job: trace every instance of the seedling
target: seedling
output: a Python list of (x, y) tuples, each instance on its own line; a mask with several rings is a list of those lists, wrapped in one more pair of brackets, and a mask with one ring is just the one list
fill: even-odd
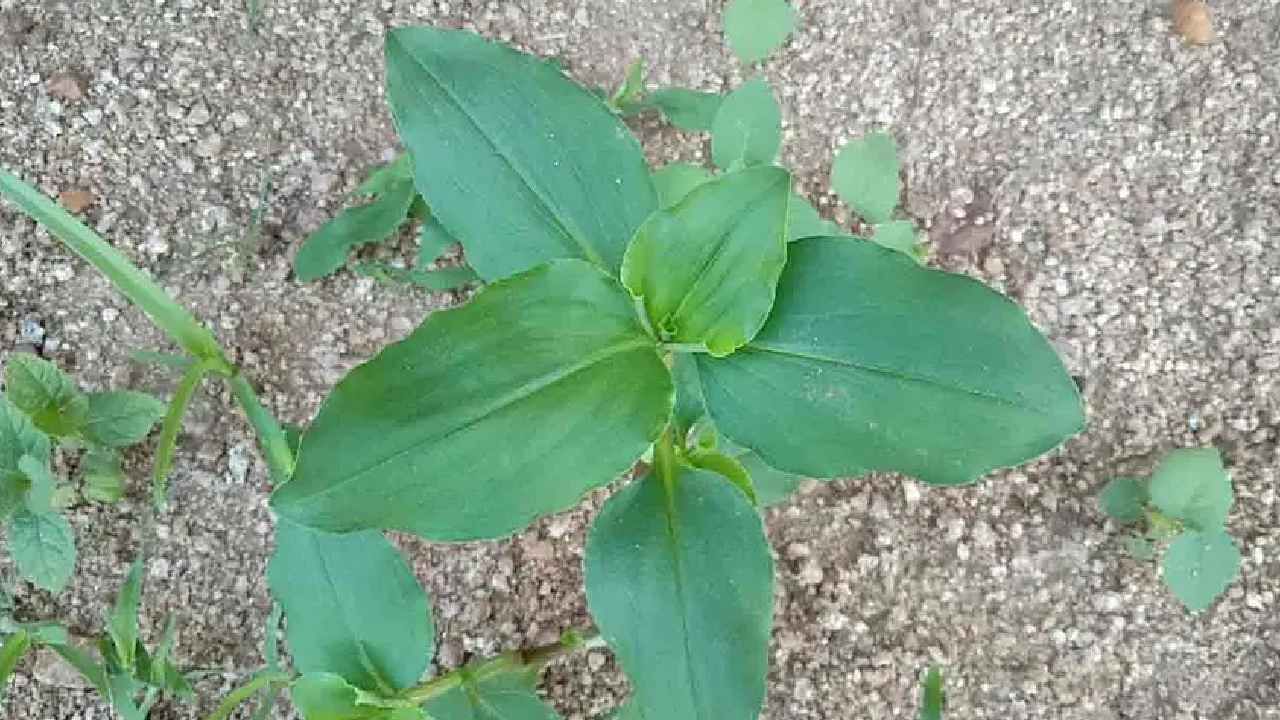
[(1102, 510), (1119, 524), (1135, 528), (1124, 539), (1125, 549), (1136, 559), (1147, 562), (1156, 558), (1159, 548), (1167, 543), (1162, 560), (1162, 577), (1166, 585), (1188, 610), (1203, 611), (1237, 578), (1241, 558), (1239, 549), (1224, 527), (1234, 500), (1230, 477), (1224, 468), (1220, 454), (1215, 448), (1176, 450), (1167, 455), (1149, 478), (1116, 477), (1105, 486), (1099, 497)]
[[(71, 526), (58, 510), (75, 502), (78, 493), (91, 502), (114, 503), (123, 496), (125, 479), (119, 452), (143, 441), (164, 413), (164, 405), (149, 395), (132, 391), (84, 392), (54, 364), (29, 353), (12, 354), (4, 367), (5, 392), (0, 394), (0, 518), (5, 522), (9, 551), (23, 577), (42, 589), (60, 592), (72, 576), (77, 552)], [(55, 447), (62, 452), (79, 454), (80, 490), (55, 475), (50, 463)]]
[[(608, 646), (629, 678), (634, 692), (620, 716), (653, 720), (756, 718), (764, 700), (773, 605), (773, 566), (759, 506), (784, 496), (801, 476), (828, 480), (894, 470), (940, 485), (959, 485), (1047, 452), (1084, 425), (1080, 397), (1053, 349), (1013, 303), (969, 278), (928, 269), (896, 252), (832, 229), (793, 191), (790, 173), (774, 164), (779, 146), (776, 102), (763, 81), (751, 81), (722, 102), (711, 124), (716, 171), (689, 165), (651, 171), (617, 108), (647, 100), (635, 81), (609, 105), (549, 63), (467, 33), (418, 27), (393, 30), (386, 40), (387, 94), (407, 153), (362, 186), (374, 201), (337, 220), (369, 231), (312, 236), (298, 257), (299, 274), (317, 277), (340, 267), (356, 237), (384, 238), (412, 215), (460, 245), (482, 287), (466, 305), (439, 312), (341, 380), (299, 438), (286, 434), (210, 334), (92, 231), (14, 177), (0, 173), (0, 190), (113, 280), (193, 357), (192, 368), (227, 381), (259, 436), (273, 477), (277, 533), (267, 581), (285, 616), (292, 671), (274, 662), (225, 699), (212, 717), (221, 720), (247, 701), (285, 689), (306, 720), (540, 719), (557, 717), (534, 691), (539, 669), (557, 657), (588, 647)], [(383, 531), (398, 530), (443, 543), (506, 537), (625, 475), (635, 476), (606, 501), (588, 535), (584, 559), (587, 601), (598, 630), (569, 631), (555, 644), (501, 655), (423, 680), (435, 647), (429, 599)]]
[(936, 666), (931, 666), (922, 683), (922, 692), (921, 707), (919, 715), (919, 720), (943, 720), (943, 713), (945, 706), (945, 696), (942, 673), (940, 668)]

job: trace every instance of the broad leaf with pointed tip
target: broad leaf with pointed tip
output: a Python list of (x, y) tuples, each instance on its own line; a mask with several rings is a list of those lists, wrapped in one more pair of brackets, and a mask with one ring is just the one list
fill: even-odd
[(714, 720), (757, 717), (764, 699), (773, 604), (771, 556), (760, 517), (746, 496), (726, 479), (714, 473), (682, 466), (663, 469), (660, 462), (654, 473), (627, 486), (607, 501), (589, 533), (584, 562), (588, 606), (601, 632), (631, 681), (635, 704), (644, 717), (667, 720)]
[(790, 473), (823, 478), (844, 477), (876, 470), (904, 472), (934, 484), (964, 484), (993, 469), (1018, 464), (1046, 452), (1082, 429), (1084, 419), (1078, 390), (1053, 349), (1013, 302), (969, 278), (919, 267), (909, 259), (868, 242), (845, 238), (810, 238), (792, 243), (770, 319), (750, 343), (725, 359), (698, 355), (698, 372), (708, 410), (718, 429), (734, 442), (756, 450), (768, 465)]
[(538, 517), (570, 507), (588, 490), (612, 481), (639, 457), (663, 429), (671, 412), (673, 385), (652, 338), (644, 332), (626, 289), (599, 269), (581, 260), (561, 260), (484, 288), (468, 305), (432, 314), (416, 331), (347, 375), (335, 388), (303, 438), (293, 479), (276, 491), (274, 505), (281, 514), (301, 524), (335, 532), (375, 528), (404, 530), (432, 540), (451, 541), (498, 537), (520, 529)]
[(379, 531), (366, 531), (339, 535), (319, 532), (281, 518), (276, 529), (276, 549), (269, 564), (267, 578), (271, 593), (287, 615), (286, 639), (295, 664), (303, 673), (329, 672), (339, 675), (356, 687), (373, 691), (399, 690), (417, 682), (434, 653), (434, 626), (427, 597), (400, 553)]
[(787, 212), (790, 199), (790, 175), (778, 167), (759, 167), (731, 173), (699, 185), (674, 207), (656, 212), (639, 228), (626, 253), (621, 278), (631, 293), (642, 300), (652, 324), (664, 341), (705, 345), (713, 355), (725, 356), (747, 342), (763, 324), (772, 304), (776, 284), (786, 260)]
[(469, 264), (487, 281), (507, 277), (551, 259), (579, 257), (616, 273), (629, 238), (657, 204), (640, 144), (603, 102), (543, 61), (464, 31), (409, 27), (392, 30), (386, 37), (387, 95), (402, 139), (415, 160), (415, 184), (445, 228), (463, 243)]

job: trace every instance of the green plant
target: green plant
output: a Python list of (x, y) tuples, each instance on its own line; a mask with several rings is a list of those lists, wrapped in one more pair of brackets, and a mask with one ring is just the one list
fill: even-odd
[(1159, 544), (1167, 543), (1162, 560), (1162, 577), (1166, 585), (1190, 611), (1205, 610), (1237, 578), (1241, 557), (1234, 540), (1226, 531), (1226, 522), (1234, 500), (1230, 476), (1225, 469), (1219, 452), (1215, 448), (1178, 449), (1166, 455), (1149, 478), (1117, 477), (1108, 482), (1099, 495), (1101, 509), (1121, 525), (1139, 527), (1125, 537), (1125, 548), (1136, 560), (1149, 561), (1156, 557)]
[[(257, 400), (252, 387), (208, 333), (101, 239), (18, 179), (0, 172), (0, 190), (111, 278), (192, 355), (191, 386), (208, 374), (225, 378), (257, 432), (275, 482), (276, 542), (267, 581), (284, 615), (293, 671), (280, 670), (269, 638), (267, 667), (226, 698), (211, 717), (222, 720), (255, 696), (266, 709), (283, 687), (307, 720), (546, 719), (556, 715), (534, 692), (538, 672), (547, 662), (585, 647), (609, 646), (632, 682), (633, 696), (618, 716), (668, 720), (756, 717), (764, 699), (773, 603), (773, 565), (759, 506), (785, 496), (802, 475), (826, 480), (895, 470), (937, 485), (958, 485), (1049, 451), (1084, 425), (1079, 393), (1051, 347), (1013, 303), (969, 278), (940, 272), (831, 227), (792, 188), (790, 173), (774, 164), (780, 142), (772, 90), (755, 80), (724, 99), (711, 122), (716, 171), (676, 165), (650, 172), (637, 141), (617, 117), (622, 104), (649, 102), (641, 81), (630, 77), (612, 107), (546, 62), (465, 32), (402, 27), (386, 37), (387, 93), (407, 154), (362, 186), (375, 200), (346, 223), (372, 230), (310, 238), (295, 266), (330, 271), (341, 265), (356, 235), (384, 237), (415, 211), (460, 245), (483, 288), (466, 305), (437, 313), (339, 382), (307, 428), (291, 438)], [(587, 602), (599, 631), (568, 631), (557, 644), (499, 655), (423, 681), (435, 644), (429, 599), (383, 531), (400, 530), (440, 542), (499, 539), (623, 476), (635, 476), (606, 501), (590, 532), (584, 558)]]
[(79, 453), (80, 495), (92, 502), (113, 503), (123, 495), (125, 479), (119, 452), (144, 440), (164, 412), (164, 405), (147, 394), (129, 391), (84, 392), (52, 363), (30, 354), (16, 353), (10, 357), (4, 368), (5, 393), (0, 395), (0, 518), (5, 524), (9, 549), (23, 577), (42, 589), (58, 592), (69, 582), (75, 565), (76, 549), (72, 528), (58, 510), (76, 502), (77, 488), (56, 476), (51, 467), (54, 447), (65, 453)]
[(945, 694), (943, 684), (943, 676), (940, 668), (936, 666), (931, 666), (922, 682), (920, 720), (942, 720), (945, 706)]

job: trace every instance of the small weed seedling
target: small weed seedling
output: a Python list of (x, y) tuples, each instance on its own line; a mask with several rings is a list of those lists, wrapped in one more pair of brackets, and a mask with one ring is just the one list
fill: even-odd
[(943, 720), (943, 713), (945, 706), (945, 696), (942, 671), (939, 667), (934, 666), (929, 669), (922, 683), (921, 700), (921, 707), (919, 715), (919, 720)]
[(1105, 486), (1099, 498), (1103, 511), (1120, 524), (1137, 528), (1124, 539), (1125, 549), (1136, 559), (1149, 562), (1157, 556), (1158, 546), (1168, 543), (1162, 557), (1162, 576), (1166, 585), (1190, 611), (1205, 610), (1237, 577), (1241, 558), (1239, 550), (1225, 527), (1234, 500), (1230, 477), (1224, 468), (1219, 452), (1213, 448), (1174, 450), (1162, 460), (1150, 478), (1116, 477)]
[[(257, 432), (275, 484), (276, 544), (266, 580), (284, 616), (291, 670), (275, 656), (275, 622), (268, 622), (267, 666), (221, 702), (210, 720), (223, 720), (255, 697), (264, 715), (283, 688), (306, 720), (548, 720), (557, 716), (536, 694), (537, 673), (548, 661), (586, 647), (608, 646), (629, 678), (634, 693), (615, 717), (650, 720), (754, 719), (765, 698), (773, 607), (773, 563), (759, 507), (787, 496), (799, 477), (836, 479), (894, 470), (936, 485), (960, 485), (1049, 451), (1084, 426), (1079, 393), (1050, 345), (1015, 304), (970, 278), (920, 267), (911, 233), (892, 227), (900, 187), (897, 153), (887, 134), (846, 145), (832, 175), (837, 190), (874, 230), (876, 243), (848, 235), (793, 191), (791, 175), (778, 165), (780, 111), (768, 84), (755, 78), (723, 97), (685, 90), (647, 91), (641, 65), (608, 100), (577, 85), (553, 64), (464, 32), (417, 27), (392, 30), (386, 40), (387, 94), (406, 152), (359, 188), (371, 202), (348, 210), (307, 240), (294, 263), (299, 279), (317, 279), (342, 268), (353, 246), (390, 237), (407, 219), (421, 222), (419, 260), (405, 278), (435, 287), (483, 283), (468, 304), (440, 312), (343, 378), (301, 433), (286, 434), (212, 335), (109, 244), (25, 183), (0, 171), (0, 191), (108, 277), (190, 355), (189, 368), (168, 416), (180, 420), (186, 397), (205, 376), (224, 379)], [(566, 632), (557, 644), (507, 653), (423, 680), (436, 648), (430, 600), (384, 531), (397, 530), (442, 543), (504, 538), (625, 475), (635, 476), (605, 501), (588, 535), (584, 557), (586, 596), (596, 629)], [(682, 127), (710, 132), (714, 169), (682, 163), (651, 170), (620, 115), (654, 109)], [(786, 40), (796, 13), (780, 0), (738, 0), (725, 12), (729, 41), (745, 62), (757, 62)], [(147, 698), (152, 688), (174, 690), (141, 670), (113, 624), (99, 664), (130, 683), (100, 685), (109, 697)], [(444, 276), (435, 261), (458, 243), (469, 266)], [(14, 461), (11, 475), (29, 483), (38, 463)], [(24, 425), (16, 437), (41, 461), (32, 430)]]

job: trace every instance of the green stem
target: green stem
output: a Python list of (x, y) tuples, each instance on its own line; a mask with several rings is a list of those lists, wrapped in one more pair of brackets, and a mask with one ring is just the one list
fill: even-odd
[(280, 686), (288, 684), (293, 679), (291, 675), (284, 673), (263, 673), (254, 677), (247, 683), (226, 696), (213, 712), (208, 716), (206, 720), (225, 720), (242, 704), (263, 688), (270, 686)]
[(233, 393), (258, 435), (275, 483), (283, 482), (292, 471), (293, 458), (283, 431), (276, 420), (263, 406), (249, 382), (229, 360), (213, 335), (144, 272), (135, 266), (121, 253), (94, 232), (36, 189), (10, 173), (0, 170), (0, 195), (7, 197), (21, 210), (46, 228), (69, 248), (100, 271), (117, 289), (142, 310), (181, 347), (201, 362), (188, 371), (178, 392), (187, 394), (186, 398), (176, 397), (170, 407), (170, 418), (166, 418), (166, 435), (162, 435), (161, 453), (169, 436), (169, 457), (158, 457), (154, 492), (162, 496), (176, 436), (183, 412), (202, 376), (210, 371), (226, 377)]
[(293, 455), (283, 428), (275, 418), (262, 404), (248, 379), (238, 371), (228, 378), (228, 382), (246, 417), (255, 430), (265, 459), (268, 464), (274, 484), (280, 485), (292, 475), (294, 463)]
[(205, 328), (183, 307), (171, 299), (164, 290), (145, 273), (132, 264), (126, 257), (66, 211), (34, 188), (8, 172), (0, 169), (0, 194), (9, 198), (21, 210), (47, 229), (72, 251), (91, 264), (112, 282), (117, 289), (144, 312), (190, 354), (202, 360), (215, 361), (221, 370), (230, 371), (231, 367), (212, 334)]
[(676, 453), (673, 430), (669, 425), (654, 446), (654, 470), (663, 482), (666, 489), (668, 497), (672, 496), (673, 486), (677, 477), (678, 459)]
[(420, 705), (462, 685), (465, 681), (480, 682), (495, 675), (520, 670), (537, 671), (559, 658), (566, 657), (584, 649), (603, 647), (604, 641), (595, 629), (582, 632), (568, 631), (559, 642), (530, 649), (507, 652), (474, 665), (469, 665), (402, 691), (399, 698)]

